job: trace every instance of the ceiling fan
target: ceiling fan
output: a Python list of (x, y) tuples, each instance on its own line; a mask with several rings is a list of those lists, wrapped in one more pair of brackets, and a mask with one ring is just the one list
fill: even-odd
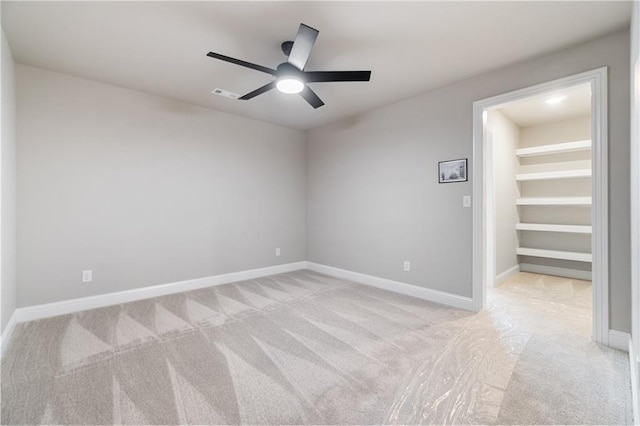
[(319, 32), (318, 30), (301, 23), (294, 41), (286, 41), (282, 43), (281, 48), (284, 54), (289, 57), (287, 61), (280, 64), (275, 70), (270, 68), (216, 53), (210, 51), (207, 56), (266, 73), (274, 76), (275, 80), (239, 98), (241, 100), (249, 100), (274, 88), (284, 93), (293, 94), (299, 94), (314, 108), (320, 108), (324, 103), (308, 85), (308, 83), (360, 81), (370, 81), (371, 71), (305, 71), (304, 69)]

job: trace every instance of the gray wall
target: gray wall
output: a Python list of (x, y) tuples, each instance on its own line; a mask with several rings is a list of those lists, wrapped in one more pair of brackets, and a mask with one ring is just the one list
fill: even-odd
[[(196, 107), (158, 97), (18, 64), (16, 68), (17, 89), (18, 185), (18, 303), (20, 307), (305, 260), (305, 145), (303, 132)], [(93, 270), (93, 283), (81, 283), (81, 270)], [(281, 257), (275, 257), (276, 246), (282, 249)]]
[[(310, 261), (465, 296), (471, 297), (472, 211), (462, 207), (462, 195), (472, 193), (471, 182), (438, 185), (437, 180), (437, 161), (472, 157), (472, 103), (477, 100), (603, 66), (609, 66), (609, 80), (610, 246), (610, 328), (626, 332), (630, 330), (629, 148), (629, 32), (623, 31), (580, 45), (474, 77), (368, 113), (310, 131), (307, 140), (307, 254)], [(412, 261), (412, 272), (402, 272), (402, 260)]]
[[(633, 303), (635, 310), (632, 317), (633, 331), (632, 338), (637, 359), (633, 360), (637, 364), (640, 354), (640, 2), (634, 2), (633, 7), (631, 29), (631, 74), (630, 78), (631, 86), (631, 166), (632, 170), (631, 187), (632, 209), (631, 213), (632, 229), (632, 245), (631, 249), (632, 261), (632, 273)], [(638, 375), (637, 367), (634, 374)], [(640, 385), (637, 380), (636, 384)]]
[(1, 63), (1, 87), (0, 91), (1, 105), (1, 134), (2, 140), (0, 156), (1, 160), (1, 228), (0, 232), (1, 240), (1, 327), (2, 331), (16, 308), (16, 131), (15, 78), (14, 73), (15, 67), (11, 51), (2, 32)]

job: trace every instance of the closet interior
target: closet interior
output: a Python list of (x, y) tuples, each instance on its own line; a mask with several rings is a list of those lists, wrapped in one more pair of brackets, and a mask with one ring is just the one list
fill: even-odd
[(510, 104), (487, 113), (487, 128), (491, 145), (493, 205), (494, 221), (496, 285), (512, 271), (522, 271), (590, 280), (592, 256), (591, 249), (592, 159), (591, 122), (591, 96), (588, 84)]

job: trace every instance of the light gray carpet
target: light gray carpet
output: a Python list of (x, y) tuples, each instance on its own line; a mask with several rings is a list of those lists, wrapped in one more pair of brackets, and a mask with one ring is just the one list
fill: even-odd
[[(490, 309), (477, 315), (306, 271), (290, 273), (20, 324), (2, 361), (2, 424), (401, 424), (456, 423), (631, 423), (627, 354), (594, 345), (584, 333), (586, 283), (522, 274), (521, 279), (492, 293)], [(539, 296), (550, 292), (557, 298), (550, 302)], [(546, 319), (536, 322), (536, 315), (546, 315)]]

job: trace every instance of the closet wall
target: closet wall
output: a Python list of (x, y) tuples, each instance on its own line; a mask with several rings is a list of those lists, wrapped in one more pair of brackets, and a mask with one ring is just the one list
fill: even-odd
[(494, 199), (495, 222), (492, 229), (488, 226), (488, 232), (493, 232), (495, 240), (495, 283), (498, 284), (518, 267), (518, 257), (516, 252), (519, 245), (516, 225), (519, 220), (516, 201), (520, 196), (519, 187), (515, 179), (519, 170), (520, 164), (515, 154), (520, 145), (520, 129), (517, 125), (498, 110), (492, 110), (487, 113), (487, 128), (490, 135), (489, 141), (491, 154), (493, 177), (492, 175)]

